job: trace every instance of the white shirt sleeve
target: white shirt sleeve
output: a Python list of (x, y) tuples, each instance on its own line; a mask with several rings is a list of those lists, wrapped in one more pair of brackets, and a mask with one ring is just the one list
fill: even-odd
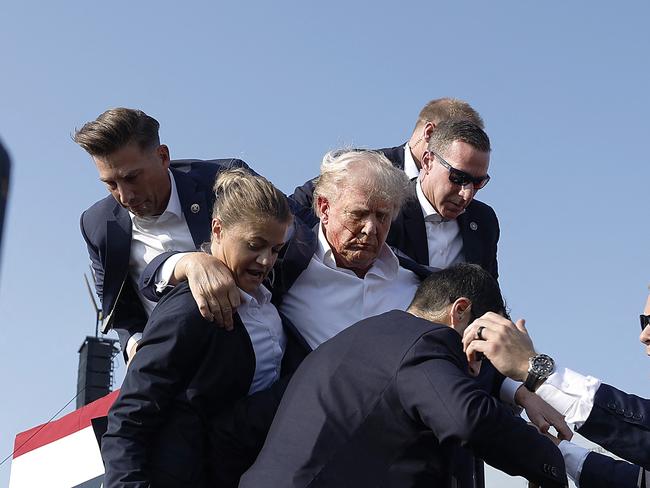
[(589, 376), (585, 376), (567, 368), (559, 368), (537, 389), (536, 393), (556, 410), (564, 416), (567, 423), (574, 424), (576, 429), (580, 428), (590, 415), (593, 406), (595, 394), (601, 383), (599, 379)]
[(558, 446), (558, 447), (562, 454), (565, 462), (566, 473), (573, 481), (578, 488), (579, 486), (579, 481), (583, 465), (590, 451), (582, 447), (565, 440), (562, 440)]
[(167, 287), (170, 286), (169, 283), (176, 265), (183, 256), (191, 253), (186, 252), (184, 253), (177, 253), (166, 259), (162, 266), (156, 271), (155, 281), (156, 293), (162, 294)]
[(516, 381), (506, 377), (502, 384), (500, 391), (500, 397), (501, 401), (515, 408), (519, 414), (523, 410), (520, 406), (516, 404), (515, 399), (515, 394), (518, 389), (523, 383)]

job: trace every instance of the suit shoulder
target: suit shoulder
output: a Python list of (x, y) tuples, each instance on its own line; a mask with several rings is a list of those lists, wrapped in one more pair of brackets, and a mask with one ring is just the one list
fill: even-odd
[(493, 208), (489, 205), (485, 203), (478, 200), (473, 200), (470, 204), (467, 209), (468, 213), (474, 215), (492, 219), (492, 220), (496, 221), (498, 220), (495, 212)]
[(101, 224), (107, 220), (112, 215), (117, 202), (113, 197), (110, 195), (96, 202), (84, 211), (81, 213), (80, 222), (82, 230), (85, 234), (89, 235), (94, 233), (93, 231), (95, 228), (100, 229), (105, 227)]

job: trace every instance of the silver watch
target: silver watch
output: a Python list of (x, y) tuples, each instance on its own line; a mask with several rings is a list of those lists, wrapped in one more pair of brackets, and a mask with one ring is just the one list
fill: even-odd
[(540, 385), (554, 372), (555, 366), (554, 360), (549, 356), (545, 354), (537, 354), (529, 359), (529, 363), (528, 374), (524, 384), (525, 387), (532, 392), (535, 392)]

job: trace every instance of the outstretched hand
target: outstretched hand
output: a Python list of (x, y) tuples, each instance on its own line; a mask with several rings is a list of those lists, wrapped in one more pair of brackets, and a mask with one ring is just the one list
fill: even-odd
[(551, 426), (555, 428), (558, 434), (559, 440), (569, 440), (573, 437), (573, 432), (566, 422), (564, 416), (558, 412), (545, 401), (536, 394), (531, 392), (522, 385), (518, 389), (515, 394), (515, 402), (519, 405), (524, 408), (529, 419), (538, 429), (542, 433), (547, 434)]

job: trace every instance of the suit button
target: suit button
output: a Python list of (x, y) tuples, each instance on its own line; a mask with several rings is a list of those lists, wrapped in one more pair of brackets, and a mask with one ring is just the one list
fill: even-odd
[(550, 469), (552, 475), (554, 476), (552, 477), (557, 477), (558, 475), (557, 468), (555, 467), (551, 467), (551, 471)]
[(607, 407), (612, 410), (616, 410), (616, 404), (612, 402), (611, 402), (607, 404)]
[(633, 420), (638, 421), (642, 420), (643, 416), (640, 414), (634, 414), (632, 417)]
[(624, 417), (628, 419), (631, 419), (633, 416), (632, 412), (628, 411), (625, 411), (624, 413)]

